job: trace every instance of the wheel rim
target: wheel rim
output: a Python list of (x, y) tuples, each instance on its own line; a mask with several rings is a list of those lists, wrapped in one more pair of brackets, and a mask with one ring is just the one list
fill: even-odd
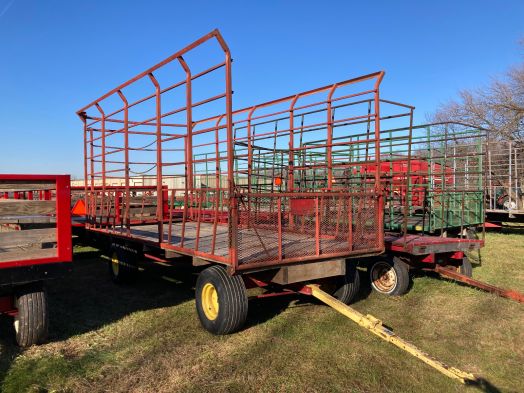
[(18, 316), (15, 316), (14, 321), (14, 329), (16, 334), (20, 333), (19, 332), (19, 320)]
[(395, 288), (397, 284), (397, 276), (395, 271), (393, 267), (387, 263), (383, 262), (375, 264), (372, 269), (371, 274), (371, 278), (372, 284), (375, 289), (380, 292), (387, 293), (392, 292)]
[(210, 320), (214, 320), (218, 317), (219, 307), (218, 298), (218, 294), (216, 288), (210, 283), (206, 283), (202, 289), (202, 306), (205, 316)]
[(119, 262), (118, 257), (116, 252), (113, 252), (111, 260), (111, 266), (112, 272), (115, 277), (117, 277), (119, 273)]

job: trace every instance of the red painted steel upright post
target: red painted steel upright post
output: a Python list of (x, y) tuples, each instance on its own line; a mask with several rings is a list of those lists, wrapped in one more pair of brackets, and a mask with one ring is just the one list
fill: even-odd
[(70, 261), (72, 258), (72, 251), (71, 240), (72, 236), (71, 215), (70, 211), (71, 207), (70, 175), (61, 175), (56, 177), (56, 218), (58, 259)]
[(281, 198), (277, 198), (277, 217), (278, 239), (277, 244), (278, 242), (278, 260), (282, 262), (283, 256), (283, 252), (282, 231), (282, 207)]
[[(290, 116), (289, 154), (289, 159), (288, 180), (288, 184), (287, 186), (288, 192), (294, 192), (294, 127), (294, 110), (296, 103), (301, 95), (296, 94), (290, 104), (290, 110), (289, 108)], [(292, 229), (294, 228), (294, 220), (292, 210), (291, 208), (292, 198), (289, 198), (289, 212), (288, 216), (289, 224), (289, 228)]]
[(158, 236), (160, 244), (164, 241), (163, 230), (163, 215), (162, 172), (162, 127), (161, 123), (162, 119), (161, 104), (161, 90), (160, 85), (152, 73), (148, 73), (149, 78), (155, 87), (155, 93), (156, 99), (155, 103), (156, 107), (156, 176), (156, 192), (157, 196), (156, 217), (158, 224)]
[[(102, 178), (101, 204), (101, 225), (104, 220), (104, 205), (106, 189), (106, 141), (105, 114), (101, 106), (97, 102), (95, 105), (101, 115), (100, 124), (101, 122), (101, 136), (102, 140), (101, 145), (101, 154), (102, 166), (101, 170)], [(109, 205), (107, 213), (107, 222), (109, 222), (109, 218), (111, 209)]]
[[(410, 199), (413, 200), (413, 193), (411, 189), (411, 173), (412, 167), (411, 163), (412, 149), (412, 137), (413, 117), (413, 113), (414, 109), (412, 107), (410, 110), (410, 118), (408, 140), (407, 167), (406, 174), (406, 187), (404, 209), (403, 227), (404, 239), (405, 246), (406, 248), (408, 225), (408, 218), (410, 206)], [(411, 192), (411, 198), (409, 197)], [(424, 214), (425, 217), (425, 211)]]
[[(247, 133), (248, 155), (248, 166), (247, 170), (248, 174), (247, 173), (248, 181), (248, 193), (247, 208), (246, 206), (248, 219), (246, 224), (248, 228), (250, 225), (250, 221), (249, 217), (251, 216), (251, 199), (250, 195), (252, 194), (252, 176), (253, 154), (253, 145), (251, 125), (253, 113), (257, 108), (257, 106), (253, 106), (249, 112), (247, 118)], [(257, 178), (257, 185), (258, 183), (258, 176)]]
[(327, 122), (326, 120), (327, 128), (327, 164), (328, 174), (327, 181), (328, 179), (327, 189), (330, 190), (332, 189), (333, 179), (333, 168), (332, 155), (333, 133), (333, 128), (332, 105), (332, 98), (335, 91), (339, 84), (334, 84), (330, 90), (328, 94), (327, 103)]
[[(192, 80), (190, 68), (181, 56), (178, 59), (179, 63), (186, 74), (186, 124), (187, 122), (186, 129), (187, 129), (185, 142), (186, 156), (185, 164), (186, 168), (185, 170), (186, 174), (186, 194), (189, 193), (186, 197), (189, 201), (189, 209), (186, 203), (185, 209), (189, 210), (186, 213), (186, 219), (189, 212), (191, 212), (188, 218), (192, 219), (192, 212), (194, 203), (193, 201), (195, 193), (193, 174), (193, 131), (192, 108)], [(197, 222), (198, 228), (198, 233), (200, 229), (200, 222)]]
[(384, 209), (384, 205), (383, 194), (381, 188), (380, 141), (380, 104), (379, 87), (386, 72), (382, 71), (378, 75), (374, 86), (375, 94), (374, 98), (375, 114), (375, 163), (376, 167), (375, 174), (375, 191), (378, 205), (376, 209), (376, 213), (378, 228), (377, 232), (378, 234), (378, 243), (383, 249), (384, 245), (384, 219), (383, 215)]
[(222, 114), (217, 120), (215, 126), (215, 170), (216, 194), (214, 203), (215, 209), (214, 219), (213, 224), (213, 229), (211, 249), (211, 253), (214, 254), (215, 250), (217, 229), (219, 212), (219, 205), (223, 200), (221, 180), (220, 158), (219, 137), (219, 130), (220, 124), (224, 117)]
[[(93, 224), (96, 228), (96, 205), (97, 203), (95, 193), (95, 189), (94, 166), (94, 157), (93, 159), (94, 151), (93, 141), (94, 135), (93, 130), (94, 129), (90, 128), (90, 170), (91, 186), (91, 190), (87, 212), (89, 220), (88, 219), (88, 225), (90, 228)], [(93, 222), (89, 222), (89, 221), (93, 220)]]
[(124, 216), (122, 220), (125, 227), (128, 235), (130, 234), (130, 221), (129, 217), (130, 201), (130, 182), (129, 175), (130, 177), (129, 168), (129, 105), (127, 99), (121, 90), (116, 91), (123, 102), (124, 106), (124, 171), (125, 191), (124, 212)]
[[(88, 204), (88, 162), (87, 139), (88, 136), (87, 131), (87, 123), (86, 112), (80, 112), (79, 116), (83, 124), (83, 128), (84, 144), (83, 148), (84, 152), (84, 203), (87, 208)], [(86, 213), (88, 216), (89, 212), (86, 208)]]
[(228, 182), (229, 216), (229, 229), (230, 233), (229, 240), (229, 261), (234, 271), (238, 266), (238, 246), (237, 242), (238, 206), (237, 198), (235, 194), (234, 173), (233, 123), (232, 92), (232, 61), (230, 51), (227, 45), (220, 34), (218, 30), (214, 30), (214, 34), (225, 53), (226, 57), (225, 65), (226, 81), (226, 120), (227, 136), (226, 141), (227, 145), (228, 165)]

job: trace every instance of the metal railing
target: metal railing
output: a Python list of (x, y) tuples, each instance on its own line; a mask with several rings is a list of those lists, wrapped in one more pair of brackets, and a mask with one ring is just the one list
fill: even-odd
[[(378, 72), (235, 111), (232, 107), (231, 72), (231, 54), (220, 33), (215, 30), (172, 56), (107, 93), (77, 112), (84, 124), (85, 186), (88, 229), (136, 239), (140, 223), (132, 218), (131, 209), (138, 204), (134, 180), (141, 177), (153, 187), (146, 196), (156, 198), (154, 215), (148, 216), (156, 226), (154, 239), (162, 248), (230, 265), (232, 272), (294, 263), (383, 252), (383, 206), (381, 121), (412, 120), (412, 107), (403, 113), (381, 113), (383, 109), (397, 104), (380, 99), (378, 91), (385, 72)], [(358, 172), (367, 165), (365, 181), (344, 181), (344, 174)], [(202, 59), (211, 60), (211, 55), (196, 57), (200, 50), (210, 50), (220, 60), (202, 68)], [(341, 163), (340, 153), (353, 150), (352, 158)], [(324, 161), (310, 162), (310, 156), (324, 154)], [(174, 65), (182, 71), (181, 79), (175, 80)], [(116, 189), (110, 185), (116, 181), (124, 182)]]
[(487, 178), (487, 204), (486, 208), (490, 210), (501, 210), (510, 212), (519, 211), (524, 211), (524, 147), (514, 141), (488, 140), (485, 145), (487, 156), (485, 163)]

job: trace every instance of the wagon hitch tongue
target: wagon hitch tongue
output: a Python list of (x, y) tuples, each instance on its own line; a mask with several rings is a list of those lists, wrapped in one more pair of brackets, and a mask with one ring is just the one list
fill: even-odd
[(369, 314), (365, 315), (338, 300), (320, 289), (318, 285), (311, 284), (305, 286), (300, 292), (313, 296), (347, 317), (362, 327), (368, 330), (382, 339), (389, 342), (402, 349), (449, 377), (458, 380), (464, 384), (470, 384), (477, 385), (483, 381), (472, 374), (447, 365), (435, 359), (412, 344), (398, 337), (394, 332), (383, 325), (382, 321)]
[(437, 265), (434, 270), (443, 277), (463, 283), (475, 288), (491, 293), (495, 294), (501, 297), (509, 299), (522, 303), (524, 303), (524, 294), (519, 292), (515, 290), (511, 290), (502, 288), (480, 281), (459, 273), (451, 269)]

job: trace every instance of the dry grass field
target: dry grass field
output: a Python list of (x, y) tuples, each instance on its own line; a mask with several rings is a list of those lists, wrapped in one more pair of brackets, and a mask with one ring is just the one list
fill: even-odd
[[(303, 296), (251, 300), (248, 322), (244, 330), (231, 336), (215, 337), (201, 328), (195, 312), (193, 288), (195, 277), (187, 270), (159, 267), (144, 271), (134, 286), (115, 286), (108, 278), (105, 261), (93, 249), (76, 249), (73, 276), (49, 284), (51, 326), (49, 343), (22, 351), (14, 346), (10, 323), (6, 318), (0, 321), (0, 385), (3, 392), (354, 392), (448, 392), (479, 391), (478, 387), (466, 387), (446, 377), (395, 347), (380, 340), (328, 307)], [(369, 286), (363, 288), (361, 298), (354, 306), (359, 311), (372, 314), (381, 319), (398, 334), (444, 362), (479, 375), (487, 381), (480, 391), (524, 392), (524, 305), (447, 281), (421, 275), (415, 278), (412, 290), (401, 298), (387, 298), (370, 292)], [(524, 233), (523, 232), (490, 233), (479, 265), (474, 265), (474, 277), (499, 285), (524, 291)]]

